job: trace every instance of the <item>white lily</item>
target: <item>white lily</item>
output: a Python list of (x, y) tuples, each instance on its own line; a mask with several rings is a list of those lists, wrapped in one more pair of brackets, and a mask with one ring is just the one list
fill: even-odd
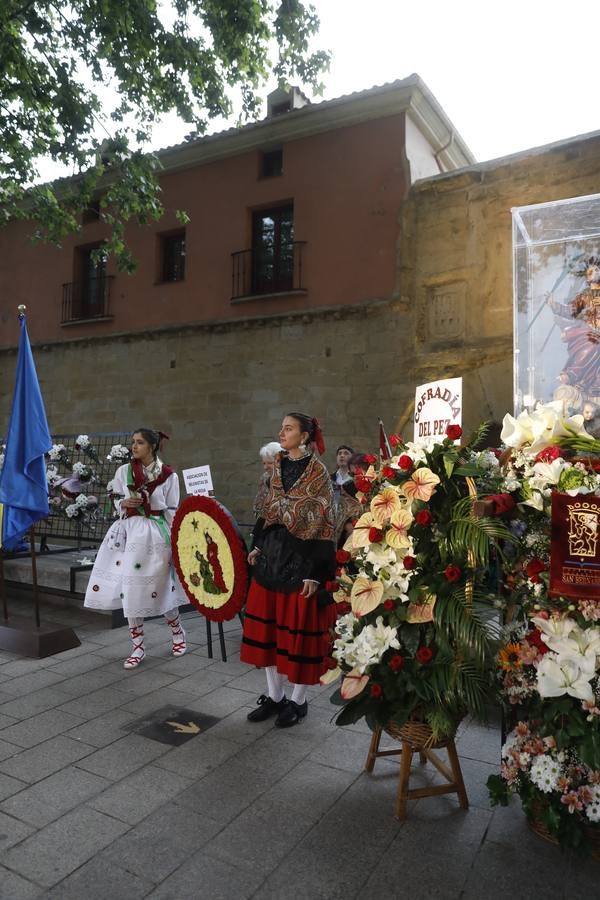
[(544, 656), (537, 669), (537, 688), (541, 697), (557, 697), (566, 694), (579, 699), (591, 701), (595, 698), (589, 681), (593, 675), (582, 671), (580, 667), (571, 659), (558, 657), (554, 654), (549, 653)]
[(533, 617), (531, 620), (541, 633), (542, 639), (550, 649), (554, 649), (554, 641), (559, 641), (569, 636), (572, 630), (577, 627), (576, 623), (573, 619), (566, 617), (561, 618), (557, 617), (552, 617), (548, 619), (541, 617)]

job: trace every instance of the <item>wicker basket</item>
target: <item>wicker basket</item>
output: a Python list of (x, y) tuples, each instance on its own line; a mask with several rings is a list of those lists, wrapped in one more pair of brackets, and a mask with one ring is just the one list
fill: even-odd
[[(551, 833), (543, 820), (544, 804), (541, 802), (533, 802), (531, 810), (531, 816), (528, 816), (528, 824), (531, 830), (541, 838), (554, 845), (558, 846), (559, 842), (556, 836)], [(595, 861), (600, 862), (600, 828), (589, 826), (585, 826), (586, 834), (590, 844), (590, 857)]]
[(453, 733), (435, 741), (430, 725), (423, 720), (421, 713), (415, 712), (407, 722), (400, 726), (393, 722), (389, 722), (384, 728), (385, 732), (397, 741), (410, 744), (415, 750), (424, 749), (434, 749), (444, 747), (449, 739), (453, 739), (459, 723), (457, 723)]

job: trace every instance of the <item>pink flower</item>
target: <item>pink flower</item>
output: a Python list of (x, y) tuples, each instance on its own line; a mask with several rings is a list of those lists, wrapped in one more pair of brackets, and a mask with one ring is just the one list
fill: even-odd
[(529, 736), (530, 732), (529, 727), (527, 723), (522, 721), (519, 721), (515, 729), (516, 732), (519, 737), (525, 737)]
[(570, 791), (569, 793), (565, 794), (561, 797), (561, 801), (564, 805), (568, 806), (568, 810), (571, 815), (575, 810), (579, 811), (583, 809), (583, 804), (579, 798), (578, 794), (574, 791)]

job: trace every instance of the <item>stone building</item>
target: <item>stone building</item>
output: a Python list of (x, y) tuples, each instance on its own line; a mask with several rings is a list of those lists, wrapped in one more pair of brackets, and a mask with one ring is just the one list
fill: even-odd
[[(161, 152), (166, 215), (157, 226), (130, 229), (129, 240), (140, 264), (135, 277), (91, 267), (89, 251), (102, 240), (101, 224), (90, 219), (61, 249), (29, 244), (24, 223), (16, 223), (0, 234), (0, 374), (5, 385), (13, 383), (17, 303), (29, 305), (29, 328), (52, 429), (56, 432), (115, 431), (150, 423), (171, 433), (168, 459), (178, 467), (211, 464), (217, 496), (243, 521), (248, 519), (258, 471), (257, 448), (276, 434), (282, 413), (296, 407), (320, 416), (330, 448), (326, 461), (332, 464), (335, 444), (344, 441), (366, 450), (376, 445), (378, 416), (389, 426), (408, 430), (415, 385), (432, 377), (465, 375), (466, 425), (503, 415), (512, 405), (511, 206), (595, 192), (600, 178), (597, 134), (478, 165), (435, 99), (416, 75), (404, 80), (326, 103), (308, 104), (298, 91), (272, 95), (266, 120)], [(174, 217), (176, 208), (185, 208), (192, 219), (183, 233)], [(0, 399), (0, 422), (7, 419), (10, 389)]]

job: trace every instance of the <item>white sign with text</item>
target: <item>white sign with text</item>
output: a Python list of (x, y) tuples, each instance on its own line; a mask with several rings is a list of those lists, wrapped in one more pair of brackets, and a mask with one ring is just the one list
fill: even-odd
[(187, 494), (193, 496), (208, 496), (213, 490), (213, 485), (210, 466), (208, 465), (187, 469), (182, 471)]
[(441, 442), (446, 435), (446, 430), (450, 424), (462, 426), (462, 378), (441, 379), (416, 387), (415, 400), (414, 427), (414, 442), (421, 446), (436, 442)]

